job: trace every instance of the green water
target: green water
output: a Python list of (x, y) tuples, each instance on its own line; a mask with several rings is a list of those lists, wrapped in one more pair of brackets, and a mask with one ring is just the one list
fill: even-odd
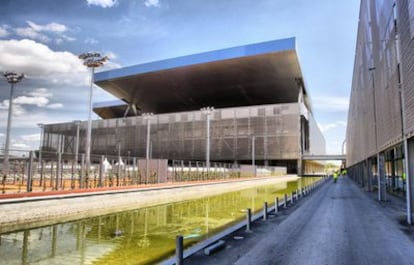
[(176, 235), (183, 235), (185, 247), (190, 246), (211, 236), (244, 219), (246, 208), (251, 208), (254, 213), (261, 210), (265, 201), (272, 205), (277, 195), (281, 199), (285, 193), (290, 194), (298, 188), (302, 188), (314, 182), (319, 178), (302, 178), (297, 181), (266, 186), (260, 186), (238, 191), (200, 199), (185, 201), (90, 218), (67, 223), (0, 235), (0, 263), (9, 265), (18, 264), (78, 264), (82, 265), (91, 264), (123, 264), (154, 264), (174, 255)]

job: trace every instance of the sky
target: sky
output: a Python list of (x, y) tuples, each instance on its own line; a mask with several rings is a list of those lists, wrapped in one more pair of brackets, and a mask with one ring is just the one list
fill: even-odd
[[(91, 51), (98, 52), (109, 57), (109, 62), (97, 71), (113, 69), (153, 61), (283, 38), (296, 37), (298, 54), (306, 86), (311, 98), (315, 118), (326, 139), (326, 149), (329, 154), (341, 154), (345, 134), (354, 60), (360, 0), (155, 0), (2, 0), (0, 7), (0, 71), (14, 71), (25, 74), (25, 79), (14, 88), (13, 112), (10, 149), (34, 150), (38, 148), (40, 140), (40, 130), (37, 124), (68, 122), (75, 120), (88, 120), (88, 106), (89, 73), (78, 58), (79, 54)], [(4, 79), (0, 79), (0, 146), (4, 147), (10, 92), (10, 86)], [(93, 102), (108, 101), (116, 98), (95, 86)]]

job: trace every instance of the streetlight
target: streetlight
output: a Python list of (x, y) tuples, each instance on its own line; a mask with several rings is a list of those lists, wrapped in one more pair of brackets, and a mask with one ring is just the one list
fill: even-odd
[(255, 166), (255, 144), (256, 136), (252, 135), (252, 151), (251, 149), (252, 153), (251, 156), (252, 162), (252, 166)]
[(105, 65), (104, 64), (108, 59), (107, 55), (103, 57), (99, 54), (101, 53), (93, 52), (87, 52), (89, 53), (84, 53), (80, 55), (79, 54), (79, 59), (83, 60), (83, 64), (89, 68), (91, 69), (91, 78), (89, 94), (88, 120), (87, 128), (86, 147), (86, 164), (87, 172), (89, 172), (90, 164), (91, 137), (91, 128), (92, 102), (93, 86), (94, 80), (94, 76), (95, 68)]
[(345, 150), (346, 139), (344, 139), (344, 141), (342, 143), (342, 147), (341, 154), (344, 155), (345, 155), (346, 148)]
[(11, 86), (10, 92), (9, 105), (8, 118), (7, 123), (6, 136), (5, 145), (4, 158), (3, 165), (4, 169), (4, 173), (7, 175), (9, 172), (9, 150), (10, 138), (11, 122), (13, 107), (13, 99), (14, 85), (18, 83), (24, 78), (24, 74), (20, 73), (10, 72), (2, 72), (3, 77), (4, 77)]
[(142, 115), (145, 121), (146, 119), (147, 123), (147, 129), (146, 148), (146, 184), (148, 184), (149, 170), (149, 166), (150, 148), (150, 132), (151, 118), (153, 117), (153, 113), (143, 113)]
[(81, 120), (75, 120), (74, 119), (73, 124), (76, 125), (76, 134), (75, 145), (74, 150), (75, 154), (74, 158), (76, 167), (77, 167), (78, 163), (79, 145), (80, 129)]
[(44, 124), (40, 123), (37, 124), (37, 125), (40, 129), (40, 136), (39, 153), (39, 158), (40, 176), (40, 184), (38, 185), (42, 186), (43, 180), (43, 169), (42, 156), (42, 152), (44, 133)]
[(207, 175), (208, 175), (210, 167), (210, 121), (211, 115), (214, 111), (214, 107), (204, 107), (200, 109), (202, 113), (206, 115), (206, 161)]
[(371, 67), (367, 69), (371, 73), (372, 83), (372, 88), (373, 94), (372, 92), (373, 99), (374, 129), (375, 129), (374, 133), (375, 139), (375, 145), (376, 155), (377, 167), (376, 172), (377, 170), (378, 195), (378, 200), (381, 201), (386, 201), (385, 181), (383, 178), (383, 173), (381, 172), (383, 167), (383, 160), (380, 156), (378, 145), (378, 132), (376, 106), (376, 97), (375, 78), (374, 73), (376, 69), (376, 67)]

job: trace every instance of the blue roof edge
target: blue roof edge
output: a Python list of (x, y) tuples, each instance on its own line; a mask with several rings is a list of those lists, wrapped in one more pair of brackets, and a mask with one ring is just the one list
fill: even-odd
[(105, 81), (118, 78), (140, 74), (165, 70), (187, 66), (224, 60), (250, 56), (269, 53), (273, 53), (292, 50), (296, 50), (296, 40), (295, 36), (290, 38), (282, 39), (263, 42), (228, 48), (189, 55), (140, 64), (101, 72), (95, 74), (94, 77), (95, 82)]

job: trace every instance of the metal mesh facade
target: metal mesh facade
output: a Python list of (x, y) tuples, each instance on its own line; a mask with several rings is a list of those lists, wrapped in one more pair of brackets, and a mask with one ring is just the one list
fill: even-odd
[(414, 0), (400, 0), (397, 1), (399, 29), (400, 33), (401, 61), (402, 82), (404, 93), (405, 124), (405, 131), (409, 137), (414, 134), (414, 60)]
[[(234, 108), (218, 109), (211, 114), (211, 161), (251, 161), (253, 148), (256, 161), (289, 160), (299, 160), (300, 131), (299, 126), (300, 109), (297, 103), (286, 104), (266, 105)], [(150, 154), (151, 158), (185, 160), (204, 160), (206, 149), (206, 115), (198, 111), (155, 115), (150, 118)], [(92, 130), (92, 154), (121, 155), (128, 155), (136, 157), (145, 157), (146, 150), (147, 122), (142, 116), (93, 121)], [(67, 153), (73, 153), (75, 149), (77, 125), (73, 123), (46, 125), (44, 131), (43, 145), (42, 149), (46, 151), (59, 151)], [(321, 150), (325, 151), (325, 141), (314, 120), (310, 117), (311, 143), (305, 151), (315, 153)], [(79, 153), (83, 153), (85, 149), (85, 133), (87, 124), (84, 122), (79, 125)]]
[[(348, 119), (347, 138), (347, 161), (349, 166), (360, 162), (369, 157), (392, 147), (402, 141), (402, 110), (406, 116), (406, 131), (411, 131), (414, 126), (414, 93), (412, 87), (414, 78), (412, 69), (414, 53), (412, 42), (413, 36), (409, 37), (410, 28), (414, 27), (413, 18), (414, 11), (409, 14), (407, 10), (408, 5), (412, 6), (414, 1), (402, 0), (398, 1), (384, 0), (362, 0), (361, 4), (352, 87)], [(403, 86), (405, 94), (405, 109), (401, 103), (400, 88), (401, 75), (406, 81)], [(403, 70), (400, 75), (401, 65)]]

